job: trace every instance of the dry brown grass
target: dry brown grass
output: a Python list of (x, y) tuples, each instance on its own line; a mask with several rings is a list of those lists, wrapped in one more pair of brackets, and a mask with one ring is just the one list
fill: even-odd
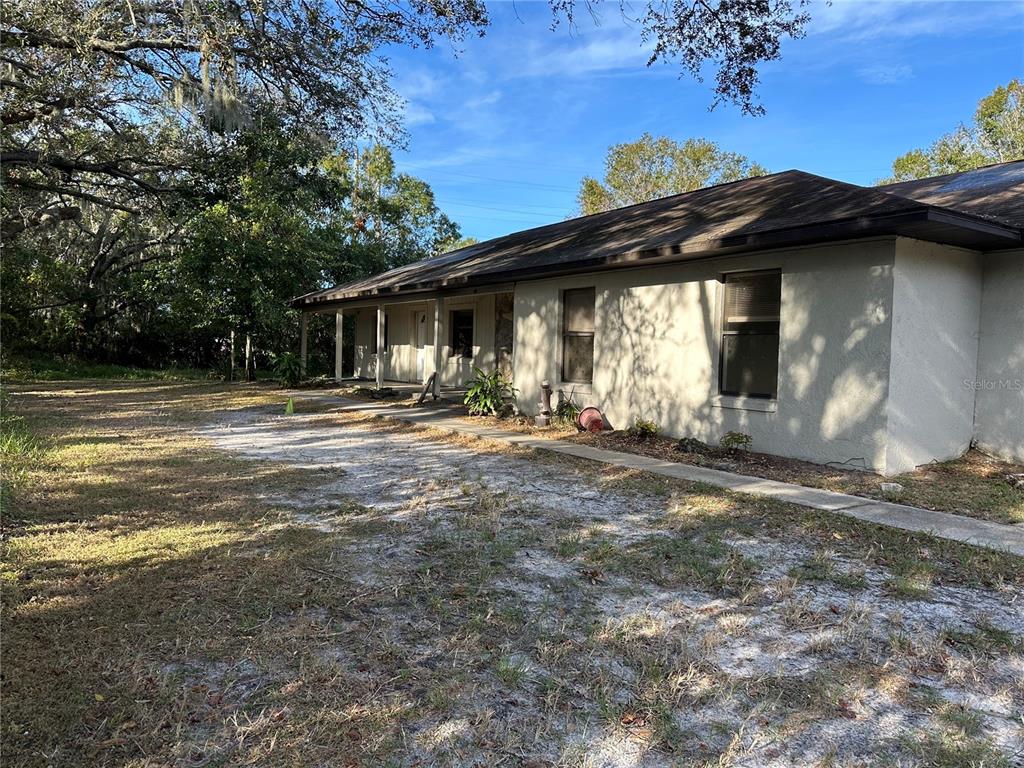
[[(661, 437), (639, 441), (624, 431), (597, 435), (581, 434), (552, 436), (608, 449), (647, 455), (655, 458), (713, 468), (876, 499), (960, 514), (1003, 523), (1024, 523), (1024, 492), (1011, 486), (1005, 479), (1008, 474), (1024, 473), (1024, 467), (997, 459), (974, 450), (955, 460), (929, 465), (899, 476), (886, 478), (867, 472), (830, 467), (803, 461), (753, 452), (712, 449), (707, 455), (676, 450), (677, 441)], [(885, 493), (878, 487), (882, 481), (902, 484), (903, 492)]]
[[(846, 574), (858, 571), (880, 596), (883, 582), (927, 565), (932, 590), (973, 588), (990, 601), (1018, 593), (1024, 580), (1020, 559), (692, 484), (612, 469), (580, 460), (352, 414), (330, 414), (322, 402), (297, 401), (302, 427), (422, 441), (428, 451), (444, 444), (516, 465), (523, 474), (566, 479), (565, 488), (597, 488), (650, 512), (641, 531), (620, 531), (617, 520), (532, 505), (530, 493), (496, 489), (473, 477), (427, 477), (399, 511), (387, 516), (335, 494), (315, 518), (330, 525), (301, 525), (287, 499), (308, 499), (346, 470), (244, 460), (215, 449), (191, 430), (230, 410), (280, 412), (282, 395), (264, 388), (195, 385), (73, 383), (23, 387), (11, 400), (43, 442), (41, 457), (5, 514), (3, 584), (3, 738), (5, 765), (268, 765), (497, 764), (594, 764), (599, 747), (655, 764), (726, 765), (748, 755), (764, 760), (780, 735), (812, 744), (816, 722), (867, 712), (870, 695), (898, 695), (924, 719), (930, 706), (908, 695), (910, 674), (944, 674), (950, 685), (985, 691), (995, 668), (1019, 650), (1020, 636), (981, 620), (965, 630), (927, 635), (864, 607), (859, 589), (834, 589)], [(812, 676), (765, 672), (743, 677), (726, 667), (730, 648), (762, 640), (769, 655), (793, 633), (803, 635)], [(985, 734), (974, 731), (948, 745), (910, 734), (902, 755), (996, 755)], [(741, 551), (737, 541), (774, 543), (782, 552), (807, 550), (801, 565), (772, 572), (777, 555)], [(891, 645), (875, 635), (888, 621), (900, 629)], [(551, 568), (551, 576), (522, 567), (524, 554)], [(285, 440), (294, 423), (282, 420), (266, 428)], [(1024, 689), (999, 694), (1021, 707)], [(785, 630), (768, 642), (762, 637), (766, 624)], [(817, 588), (833, 590), (825, 603), (811, 599)], [(907, 596), (908, 616), (925, 603)]]
[[(574, 427), (559, 424), (537, 429), (529, 419), (472, 418), (464, 416), (467, 421), (551, 439), (565, 440), (610, 450), (649, 456), (658, 459), (718, 469), (865, 497), (965, 515), (1003, 523), (1024, 523), (1024, 492), (1011, 486), (1006, 480), (1006, 475), (1024, 473), (1024, 466), (1003, 461), (974, 450), (955, 460), (932, 464), (896, 477), (884, 478), (873, 473), (829, 466), (750, 451), (730, 451), (712, 447), (705, 454), (677, 450), (678, 440), (660, 436), (640, 440), (625, 430), (595, 434), (578, 432)], [(905, 487), (899, 493), (883, 492), (879, 486), (881, 482), (897, 482)], [(460, 415), (460, 409), (451, 407), (452, 415)]]
[[(290, 525), (288, 515), (259, 499), (264, 489), (309, 484), (315, 471), (240, 461), (211, 448), (187, 428), (225, 409), (281, 407), (280, 394), (259, 388), (185, 385), (105, 383), (101, 385), (40, 385), (22, 389), (11, 400), (43, 441), (44, 453), (5, 512), (3, 581), (4, 751), (6, 765), (119, 764), (151, 754), (165, 760), (202, 764), (225, 752), (224, 744), (246, 745), (246, 754), (257, 754), (265, 721), (278, 726), (291, 702), (326, 684), (337, 690), (336, 672), (315, 661), (318, 628), (305, 605), (341, 606), (343, 580), (311, 578), (309, 568), (319, 568), (332, 557), (331, 536)], [(302, 686), (289, 690), (279, 660), (298, 650), (308, 669)], [(260, 714), (243, 706), (254, 695), (262, 702)]]

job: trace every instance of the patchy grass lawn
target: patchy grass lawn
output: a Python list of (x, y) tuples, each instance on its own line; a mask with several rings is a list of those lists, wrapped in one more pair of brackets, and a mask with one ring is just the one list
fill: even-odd
[[(482, 420), (497, 428), (509, 429), (537, 436), (570, 441), (610, 450), (649, 456), (654, 458), (727, 471), (935, 510), (945, 511), (1002, 523), (1024, 523), (1024, 490), (1014, 487), (1006, 478), (1012, 474), (1024, 474), (1024, 466), (1003, 461), (974, 450), (955, 460), (928, 465), (906, 474), (888, 478), (873, 473), (829, 466), (750, 451), (727, 450), (711, 446), (705, 451), (680, 450), (678, 440), (662, 436), (639, 439), (626, 430), (594, 434), (578, 432), (575, 427), (557, 423), (545, 429), (536, 428), (528, 419), (473, 419), (465, 418), (478, 423)], [(900, 492), (883, 492), (880, 487), (881, 482), (894, 482), (904, 486)]]
[(3, 621), (3, 736), (6, 765), (750, 765), (1011, 765), (1024, 744), (1024, 571), (1018, 558), (696, 485), (420, 430), (300, 403), (299, 416), (283, 417), (281, 394), (260, 388), (188, 384), (73, 384), (21, 387), (9, 402), (36, 451), (4, 512)]
[[(1024, 473), (1024, 466), (1005, 462), (974, 450), (955, 460), (932, 464), (902, 475), (886, 478), (867, 472), (831, 467), (793, 459), (746, 451), (731, 451), (715, 448), (703, 453), (678, 450), (678, 440), (661, 437), (638, 440), (626, 431), (598, 434), (558, 434), (561, 438), (615, 450), (643, 454), (666, 460), (719, 469), (929, 509), (946, 511), (1003, 523), (1024, 523), (1024, 490), (1012, 486), (1006, 479), (1009, 474)], [(903, 486), (902, 492), (883, 492), (879, 487), (881, 482), (895, 482)]]
[[(722, 470), (935, 510), (950, 512), (1001, 523), (1024, 523), (1024, 490), (1009, 483), (1006, 476), (1024, 474), (1024, 466), (1004, 461), (974, 450), (955, 460), (928, 465), (902, 475), (886, 478), (870, 472), (820, 464), (750, 451), (726, 450), (710, 445), (705, 451), (680, 450), (678, 440), (658, 435), (640, 440), (626, 429), (596, 434), (580, 433), (574, 425), (555, 422), (547, 428), (537, 428), (530, 418), (469, 417), (465, 408), (454, 402), (433, 406), (447, 409), (473, 423), (486, 423), (494, 428), (510, 430), (545, 438), (565, 440), (610, 450), (649, 456), (658, 459)], [(360, 386), (334, 390), (334, 394), (363, 400), (386, 400), (391, 406), (412, 407), (416, 398), (388, 389), (382, 398), (372, 387)], [(894, 482), (904, 486), (901, 492), (885, 492), (879, 487), (882, 482)]]

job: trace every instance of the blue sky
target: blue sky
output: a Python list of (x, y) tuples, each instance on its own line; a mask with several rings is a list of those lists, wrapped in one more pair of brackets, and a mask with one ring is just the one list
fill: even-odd
[(399, 168), (429, 181), (443, 210), (461, 224), (464, 234), (483, 239), (563, 219), (576, 213), (575, 194), (583, 174), (601, 176), (607, 146), (650, 133), (674, 138), (705, 137), (777, 171), (794, 168), (865, 185), (887, 174), (892, 159), (910, 148), (926, 145), (972, 115), (978, 99), (1009, 79), (1024, 75), (1024, 2), (860, 2), (837, 0), (830, 7), (820, 0), (810, 7), (814, 17), (806, 38), (786, 43), (782, 60), (764, 66), (759, 94), (768, 114), (750, 118), (728, 104), (708, 111), (713, 95), (710, 79), (701, 85), (668, 64), (648, 68), (639, 28), (622, 21), (616, 2), (605, 2), (598, 27), (586, 16), (572, 31), (563, 24), (553, 31), (546, 2), (489, 3), (493, 22), (485, 38), (466, 40), (457, 57), (450, 46), (388, 52), (397, 90), (404, 100), (408, 147), (395, 153)]

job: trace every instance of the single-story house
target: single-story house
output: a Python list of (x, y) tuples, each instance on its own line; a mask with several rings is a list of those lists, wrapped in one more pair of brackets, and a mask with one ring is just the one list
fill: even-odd
[(729, 430), (749, 434), (753, 450), (893, 474), (959, 455), (973, 444), (998, 455), (1024, 461), (1024, 160), (944, 176), (877, 187), (863, 187), (794, 170), (730, 183), (510, 234), (363, 279), (301, 296), (291, 303), (304, 313), (334, 313), (337, 319), (336, 375), (341, 376), (343, 315), (355, 316), (355, 374), (371, 379), (426, 383), (436, 370), (433, 386), (464, 384), (474, 366), (511, 374), (523, 413), (537, 413), (544, 380), (563, 396), (602, 409), (612, 427), (626, 428), (638, 417), (656, 422), (664, 433), (715, 442)]

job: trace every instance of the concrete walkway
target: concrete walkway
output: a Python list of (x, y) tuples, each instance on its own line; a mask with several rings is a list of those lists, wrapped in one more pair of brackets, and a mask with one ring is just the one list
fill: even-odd
[(1024, 529), (1013, 525), (996, 523), (944, 512), (885, 502), (777, 481), (662, 460), (645, 456), (603, 449), (474, 424), (432, 408), (412, 408), (352, 399), (330, 394), (299, 390), (282, 394), (296, 398), (338, 404), (337, 411), (358, 411), (460, 434), (466, 434), (523, 447), (541, 449), (681, 480), (701, 482), (734, 491), (772, 498), (810, 508), (834, 513), (910, 531), (927, 533), (942, 538), (1008, 552), (1024, 557)]

